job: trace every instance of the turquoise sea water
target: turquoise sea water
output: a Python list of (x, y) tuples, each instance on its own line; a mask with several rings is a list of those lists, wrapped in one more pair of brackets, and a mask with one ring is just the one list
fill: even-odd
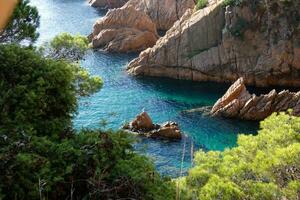
[[(148, 139), (142, 138), (136, 145), (137, 150), (143, 152), (153, 158), (158, 169), (161, 173), (173, 176), (179, 176), (183, 152), (185, 148), (183, 167), (183, 173), (191, 166), (191, 152), (201, 148), (204, 150), (223, 150), (228, 147), (233, 147), (236, 143), (237, 133), (254, 133), (257, 129), (257, 123), (225, 119), (213, 118), (196, 113), (187, 113), (182, 111), (199, 107), (213, 105), (216, 100), (224, 94), (229, 85), (212, 83), (199, 83), (166, 79), (139, 77), (141, 78), (131, 77), (126, 74), (125, 69), (128, 62), (137, 56), (137, 54), (115, 54), (98, 51), (89, 51), (82, 63), (93, 75), (98, 75), (102, 77), (104, 81), (104, 86), (101, 91), (89, 97), (80, 99), (80, 103), (78, 113), (74, 120), (74, 126), (78, 129), (83, 127), (92, 128), (100, 127), (104, 121), (108, 123), (107, 128), (117, 129), (125, 122), (129, 121), (144, 109), (149, 113), (155, 123), (160, 123), (171, 120), (178, 122), (181, 128), (187, 136), (181, 141), (176, 142)], [(87, 35), (92, 31), (92, 26), (97, 19), (105, 14), (105, 11), (98, 11), (88, 5), (87, 1), (83, 0), (31, 0), (31, 4), (37, 6), (41, 16), (40, 36), (38, 44), (48, 41), (57, 34), (63, 32), (78, 33)]]

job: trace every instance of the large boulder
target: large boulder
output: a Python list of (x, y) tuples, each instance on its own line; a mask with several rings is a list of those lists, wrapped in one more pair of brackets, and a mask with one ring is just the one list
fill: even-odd
[(89, 4), (94, 7), (97, 7), (105, 9), (109, 9), (122, 7), (128, 0), (89, 0)]
[(151, 118), (150, 117), (146, 112), (142, 112), (141, 114), (137, 115), (135, 119), (132, 121), (130, 125), (133, 130), (138, 131), (147, 131), (152, 130), (154, 129), (154, 125)]
[(252, 0), (244, 0), (240, 6), (232, 6), (223, 7), (223, 0), (219, 1), (210, 1), (210, 3), (206, 8), (193, 12), (189, 9), (173, 26), (165, 35), (157, 41), (156, 45), (140, 53), (139, 57), (131, 62), (128, 66), (127, 70), (129, 74), (165, 77), (198, 81), (234, 82), (240, 77), (244, 77), (245, 83), (249, 85), (264, 86), (278, 85), (285, 86), (300, 86), (300, 1), (291, 1), (287, 4), (281, 1), (271, 0), (266, 5), (264, 1)]
[(132, 5), (130, 6), (134, 6), (136, 10), (142, 11), (147, 14), (156, 25), (157, 29), (162, 30), (167, 30), (171, 28), (174, 23), (175, 22), (180, 19), (180, 17), (184, 14), (186, 10), (195, 8), (195, 4), (194, 0), (129, 0), (126, 5), (127, 6)]
[(137, 11), (133, 6), (128, 6), (120, 8), (109, 10), (107, 14), (96, 22), (93, 28), (93, 32), (89, 37), (91, 41), (93, 48), (102, 48), (108, 51), (115, 52), (133, 52), (140, 51), (152, 46), (157, 42), (158, 36), (155, 24), (151, 20), (145, 13), (141, 11)]
[(254, 94), (252, 95), (247, 91), (244, 80), (243, 78), (239, 78), (228, 90), (223, 97), (218, 100), (211, 110), (211, 114), (214, 116), (228, 117), (233, 118), (237, 118), (249, 120), (260, 120), (264, 119), (270, 115), (274, 112), (279, 112), (286, 111), (292, 108), (294, 116), (300, 116), (300, 92), (295, 93), (284, 90), (278, 93), (274, 90), (270, 91), (268, 94), (257, 96)]
[(173, 122), (167, 122), (163, 124), (157, 127), (159, 128), (155, 129), (148, 133), (148, 137), (157, 138), (175, 139), (181, 139), (182, 135), (181, 136), (181, 132), (177, 123)]
[(159, 124), (153, 124), (153, 123), (150, 117), (146, 112), (142, 112), (141, 114), (137, 115), (135, 119), (131, 122), (128, 124), (123, 126), (123, 129), (137, 134), (143, 136), (151, 138), (158, 138), (176, 140), (181, 139), (182, 135), (180, 130), (178, 124), (174, 122), (167, 122), (161, 125)]

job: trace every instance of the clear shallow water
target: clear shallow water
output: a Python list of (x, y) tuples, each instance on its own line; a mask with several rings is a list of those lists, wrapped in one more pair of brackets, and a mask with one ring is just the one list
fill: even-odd
[[(116, 129), (126, 122), (134, 118), (144, 108), (150, 115), (155, 123), (160, 123), (171, 120), (178, 122), (187, 137), (181, 141), (175, 142), (156, 140), (141, 138), (136, 148), (153, 158), (158, 169), (161, 173), (173, 176), (179, 176), (183, 149), (185, 145), (185, 155), (183, 164), (184, 172), (191, 166), (191, 149), (195, 150), (199, 149), (210, 150), (224, 150), (224, 148), (233, 147), (236, 143), (237, 133), (254, 133), (257, 129), (257, 123), (234, 120), (212, 118), (196, 113), (187, 113), (182, 111), (203, 106), (213, 105), (216, 100), (223, 95), (228, 87), (226, 84), (206, 83), (198, 83), (187, 81), (181, 81), (168, 79), (150, 78), (137, 78), (128, 76), (125, 71), (126, 64), (138, 54), (114, 54), (97, 51), (89, 51), (82, 63), (93, 75), (98, 75), (102, 77), (104, 81), (104, 86), (101, 91), (87, 98), (81, 98), (78, 113), (74, 121), (74, 126), (78, 129), (84, 127), (93, 128), (100, 127), (104, 120), (109, 124), (104, 128), (109, 128)], [(41, 16), (40, 36), (38, 44), (48, 41), (57, 34), (63, 32), (78, 33), (87, 35), (91, 32), (93, 23), (100, 17), (104, 15), (104, 11), (98, 11), (92, 8), (83, 0), (31, 0), (31, 4), (37, 6)]]

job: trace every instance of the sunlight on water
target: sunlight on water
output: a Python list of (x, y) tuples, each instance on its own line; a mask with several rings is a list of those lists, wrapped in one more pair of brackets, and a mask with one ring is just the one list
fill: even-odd
[[(245, 122), (234, 120), (212, 118), (196, 113), (188, 113), (183, 111), (194, 108), (212, 105), (218, 98), (222, 96), (228, 87), (228, 85), (212, 83), (198, 83), (187, 81), (183, 81), (153, 78), (136, 78), (128, 76), (125, 71), (126, 64), (138, 54), (112, 54), (99, 51), (89, 51), (82, 63), (93, 75), (98, 75), (102, 77), (104, 81), (104, 88), (99, 92), (89, 97), (80, 99), (80, 103), (78, 113), (74, 120), (74, 126), (78, 129), (85, 127), (92, 128), (99, 127), (101, 119), (110, 122), (106, 128), (118, 129), (123, 123), (132, 119), (144, 108), (153, 119), (154, 123), (160, 123), (171, 120), (178, 122), (187, 137), (179, 142), (175, 142), (147, 139), (143, 138), (136, 144), (136, 148), (148, 155), (154, 160), (159, 171), (164, 174), (175, 176), (179, 175), (182, 156), (182, 148), (185, 142), (186, 147), (185, 151), (184, 168), (184, 173), (191, 165), (191, 146), (193, 145), (195, 150), (201, 148), (205, 150), (222, 150), (228, 147), (233, 147), (236, 143), (237, 133), (254, 133), (257, 129), (257, 124), (252, 122)], [(32, 0), (31, 3), (38, 7), (41, 17), (40, 36), (38, 44), (48, 41), (57, 34), (63, 32), (78, 33), (87, 35), (91, 32), (94, 22), (105, 13), (92, 8), (83, 0)]]

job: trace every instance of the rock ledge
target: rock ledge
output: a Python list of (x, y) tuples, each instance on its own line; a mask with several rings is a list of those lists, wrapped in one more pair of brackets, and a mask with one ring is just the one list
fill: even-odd
[(257, 96), (254, 94), (251, 95), (247, 90), (243, 78), (239, 78), (228, 90), (223, 97), (218, 100), (213, 107), (210, 113), (214, 116), (217, 116), (233, 118), (238, 118), (248, 120), (263, 120), (274, 112), (284, 112), (290, 109), (294, 110), (292, 114), (296, 116), (300, 116), (300, 91), (296, 93), (294, 92), (289, 92), (288, 90), (284, 90), (278, 93), (274, 89), (267, 94)]

